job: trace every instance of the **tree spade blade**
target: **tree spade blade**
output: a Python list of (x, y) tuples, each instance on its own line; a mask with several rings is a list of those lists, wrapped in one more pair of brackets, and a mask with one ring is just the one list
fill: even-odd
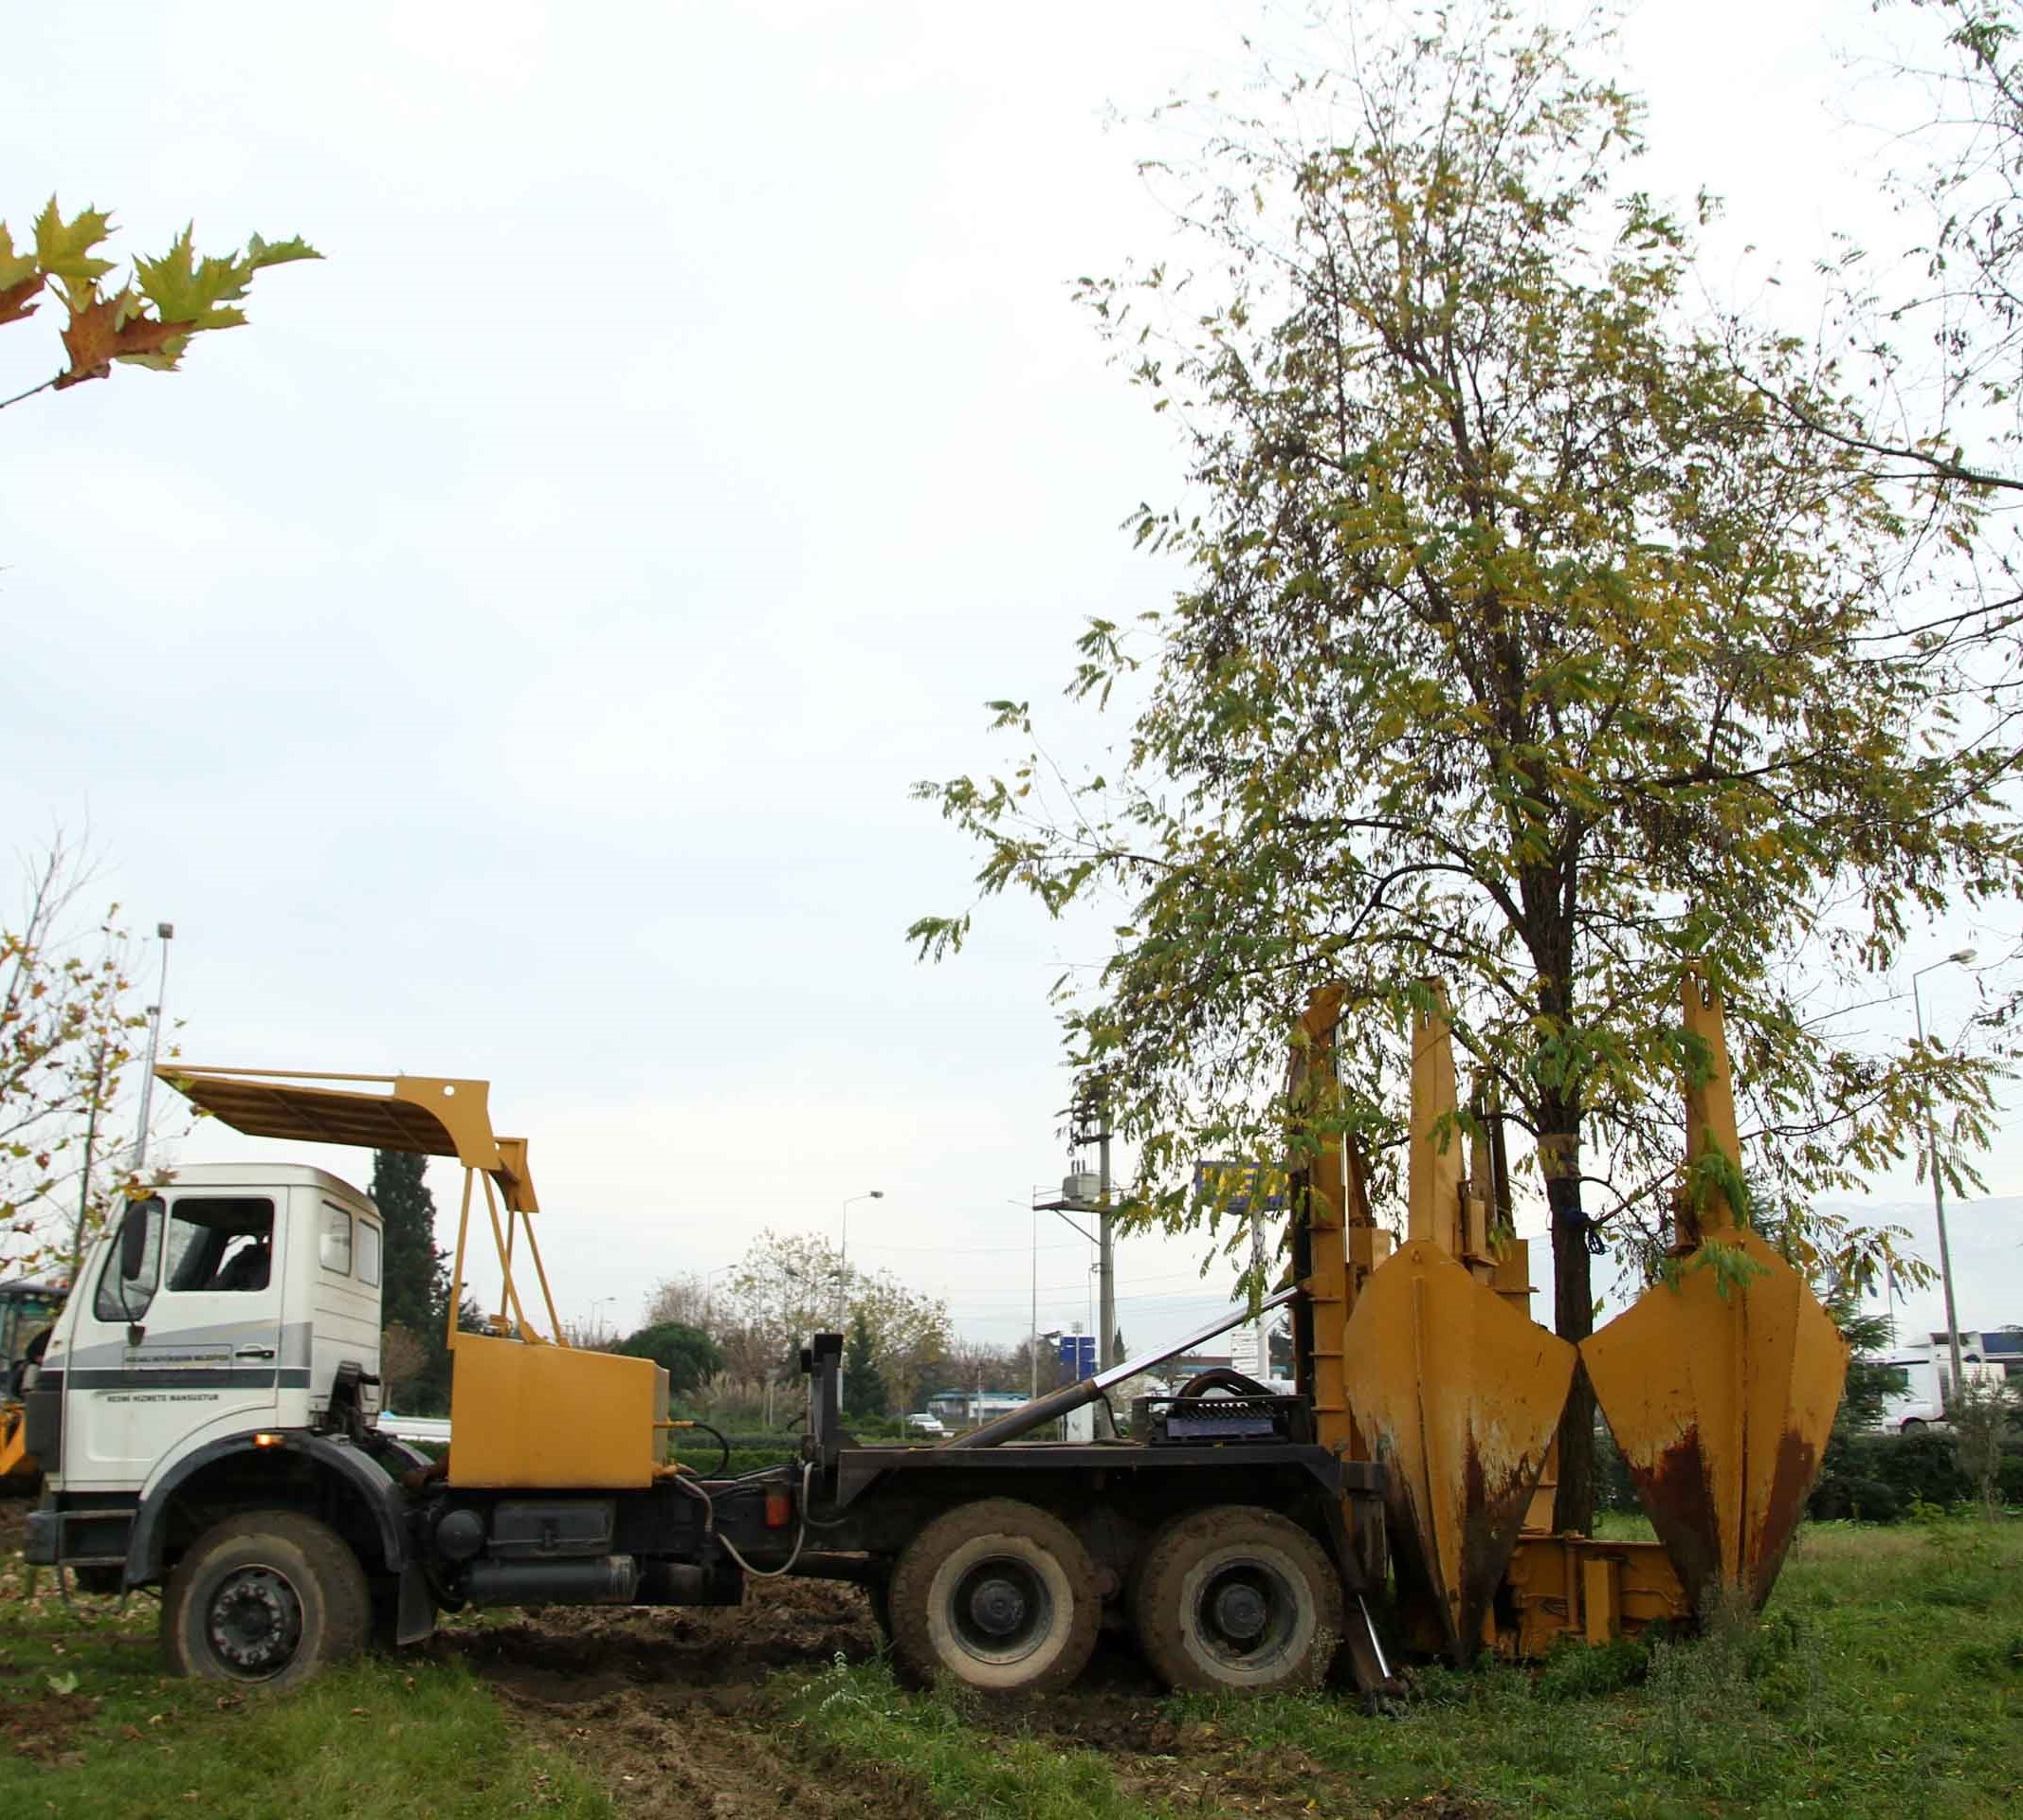
[(1718, 1242), (1747, 1261), (1741, 1268), (1722, 1269), (1704, 1246), (1686, 1260), (1674, 1284), (1660, 1283), (1580, 1346), (1582, 1359), (1645, 1508), (1697, 1609), (1722, 1586), (1741, 1586), (1756, 1608), (1767, 1598), (1821, 1463), (1845, 1378), (1848, 1347), (1802, 1277), (1754, 1232), (1739, 1228)]
[(1358, 1299), (1344, 1334), (1352, 1413), (1386, 1470), (1386, 1496), (1403, 1590), (1433, 1611), (1448, 1652), (1459, 1663), (1470, 1659), (1482, 1641), (1484, 1622), (1514, 1546), (1570, 1390), (1576, 1348), (1525, 1318), (1432, 1243), (1411, 1243), (1373, 1273)]

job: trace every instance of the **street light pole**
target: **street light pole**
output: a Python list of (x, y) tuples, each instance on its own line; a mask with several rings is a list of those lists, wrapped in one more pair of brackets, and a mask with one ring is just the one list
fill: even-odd
[[(1938, 1165), (1936, 1119), (1928, 1080), (1923, 1093), (1926, 1120), (1926, 1155), (1934, 1199), (1941, 1281), (1950, 1356), (1952, 1394), (1956, 1406), (1961, 1391), (1962, 1362), (1941, 1180)], [(1925, 1038), (1918, 983), (1923, 974), (1949, 965), (1970, 965), (1976, 957), (1976, 950), (1962, 949), (1912, 974), (1912, 992), (1918, 1042), (1922, 1051)]]
[(131, 1169), (137, 1175), (144, 1165), (149, 1138), (153, 1082), (157, 1057), (158, 1040), (165, 1011), (166, 981), (169, 959), (169, 943), (174, 933), (173, 922), (159, 922), (156, 933), (160, 943), (160, 967), (156, 1003), (147, 1009), (151, 1019), (145, 1065), (142, 1077), (137, 1130), (133, 1151)]
[(839, 1296), (839, 1330), (847, 1334), (847, 1210), (850, 1205), (860, 1201), (884, 1198), (883, 1191), (874, 1190), (845, 1199), (842, 1204), (842, 1220), (839, 1248), (838, 1288)]

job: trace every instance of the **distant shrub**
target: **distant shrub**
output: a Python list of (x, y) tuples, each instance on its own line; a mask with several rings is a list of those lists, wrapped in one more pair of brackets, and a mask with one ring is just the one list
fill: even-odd
[[(1821, 1478), (1809, 1502), (1808, 1514), (1818, 1520), (1850, 1519), (1873, 1522), (1903, 1521), (1916, 1502), (1943, 1508), (1975, 1496), (1975, 1485), (1960, 1465), (1952, 1437), (1942, 1429), (1922, 1429), (1902, 1435), (1835, 1432), (1829, 1442)], [(2023, 1474), (2023, 1457), (2003, 1463)]]

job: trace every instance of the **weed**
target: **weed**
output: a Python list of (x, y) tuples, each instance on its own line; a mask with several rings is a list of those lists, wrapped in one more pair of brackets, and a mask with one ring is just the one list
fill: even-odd
[(1553, 1650), (1534, 1681), (1534, 1691), (1541, 1701), (1558, 1702), (1595, 1698), (1643, 1684), (1650, 1669), (1650, 1647), (1645, 1640), (1626, 1636), (1597, 1648), (1568, 1640)]

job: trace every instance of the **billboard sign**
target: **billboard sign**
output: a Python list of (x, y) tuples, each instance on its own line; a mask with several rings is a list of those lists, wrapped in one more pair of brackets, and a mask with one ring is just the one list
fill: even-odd
[(1276, 1214), (1284, 1211), (1287, 1204), (1287, 1181), (1284, 1171), (1252, 1162), (1203, 1159), (1194, 1164), (1194, 1197), (1241, 1218), (1254, 1213)]
[(1059, 1355), (1062, 1365), (1078, 1381), (1094, 1375), (1097, 1370), (1097, 1337), (1091, 1334), (1064, 1334), (1059, 1337)]

